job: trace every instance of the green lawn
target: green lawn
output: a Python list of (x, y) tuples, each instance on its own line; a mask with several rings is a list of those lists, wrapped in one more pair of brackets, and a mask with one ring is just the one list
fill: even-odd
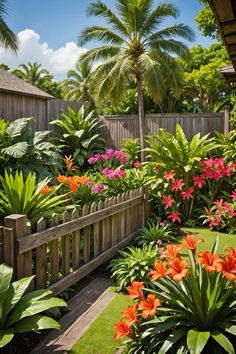
[(219, 238), (218, 252), (221, 253), (228, 247), (232, 247), (236, 248), (236, 233), (235, 235), (231, 234), (227, 234), (213, 231), (210, 231), (209, 229), (201, 227), (195, 227), (193, 228), (184, 228), (184, 232), (185, 231), (189, 234), (194, 233), (196, 236), (201, 237), (204, 239), (204, 243), (199, 243), (197, 247), (197, 251), (207, 250), (211, 250), (217, 236), (218, 234)]
[[(93, 323), (84, 335), (82, 336), (69, 353), (72, 354), (114, 354), (119, 343), (114, 340), (113, 337), (114, 332), (113, 325), (119, 320), (121, 312), (125, 310), (129, 303), (128, 301), (128, 297), (122, 294), (118, 294), (107, 307)], [(230, 247), (236, 248), (236, 235), (226, 234), (217, 232), (213, 232), (206, 228), (183, 228), (188, 234), (193, 233), (197, 236), (202, 238), (206, 241), (198, 245), (198, 251), (203, 250), (211, 250), (217, 235), (219, 235), (219, 243), (218, 252), (223, 252), (225, 248)]]
[(122, 294), (118, 294), (104, 310), (100, 315), (91, 325), (87, 332), (82, 336), (69, 353), (70, 354), (115, 354), (116, 349), (119, 345), (119, 342), (115, 341), (113, 337), (115, 331), (113, 327), (116, 322), (120, 319), (121, 312), (123, 312), (127, 307), (129, 303), (128, 296)]

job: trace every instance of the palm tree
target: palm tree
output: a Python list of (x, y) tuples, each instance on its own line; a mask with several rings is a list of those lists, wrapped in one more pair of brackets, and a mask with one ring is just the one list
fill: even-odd
[(91, 85), (92, 75), (93, 74), (92, 69), (92, 65), (86, 61), (82, 63), (78, 60), (75, 67), (75, 70), (69, 70), (67, 74), (68, 79), (64, 80), (63, 86), (67, 89), (67, 93), (65, 94), (64, 98), (72, 101), (81, 103), (88, 111), (94, 108), (94, 103), (93, 98), (91, 93), (92, 89)]
[(12, 71), (13, 74), (35, 86), (39, 87), (40, 88), (45, 81), (50, 81), (53, 77), (47, 70), (42, 67), (42, 65), (36, 62), (32, 64), (30, 62), (26, 65), (27, 64), (20, 64), (18, 68)]
[[(174, 5), (167, 2), (154, 6), (154, 0), (116, 0), (116, 6), (117, 14), (99, 0), (94, 0), (88, 8), (88, 14), (104, 18), (107, 22), (107, 27), (103, 27), (95, 25), (85, 28), (80, 35), (79, 41), (81, 45), (93, 40), (102, 42), (102, 46), (91, 49), (81, 56), (81, 61), (90, 63), (103, 61), (96, 70), (95, 77), (95, 83), (102, 77), (97, 94), (100, 98), (109, 92), (115, 100), (119, 101), (121, 97), (124, 93), (130, 80), (135, 79), (138, 95), (140, 136), (142, 150), (144, 147), (144, 138), (145, 130), (143, 92), (144, 85), (152, 96), (154, 98), (163, 91), (162, 83), (164, 78), (175, 83), (175, 70), (178, 64), (172, 55), (185, 56), (188, 51), (187, 46), (175, 37), (181, 37), (186, 40), (193, 40), (194, 34), (190, 28), (183, 24), (176, 24), (160, 29), (160, 25), (167, 16), (177, 17), (178, 12)], [(144, 160), (144, 150), (140, 159)]]
[(12, 51), (16, 52), (18, 48), (17, 38), (16, 36), (7, 25), (5, 21), (4, 22), (4, 18), (7, 13), (6, 4), (6, 0), (0, 0), (0, 46), (1, 44), (4, 48), (14, 50)]

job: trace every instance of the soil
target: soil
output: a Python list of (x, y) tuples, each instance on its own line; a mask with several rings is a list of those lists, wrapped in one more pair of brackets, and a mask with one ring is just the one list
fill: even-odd
[[(28, 354), (38, 345), (40, 341), (50, 333), (50, 330), (43, 330), (45, 331), (35, 333), (35, 332), (28, 333), (22, 334), (16, 334), (13, 339), (8, 346), (5, 347), (0, 350), (0, 354)], [(107, 269), (108, 262), (99, 267), (94, 271), (85, 277), (73, 286), (65, 291), (65, 292), (61, 294), (61, 297), (67, 302), (75, 295), (91, 282), (93, 280), (98, 277), (110, 277), (110, 273)], [(60, 320), (57, 317), (56, 320)], [(63, 312), (61, 318), (64, 314)]]

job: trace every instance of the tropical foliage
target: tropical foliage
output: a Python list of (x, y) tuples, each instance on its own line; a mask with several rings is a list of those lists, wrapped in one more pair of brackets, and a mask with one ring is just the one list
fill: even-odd
[[(193, 354), (224, 353), (234, 354), (236, 341), (235, 322), (236, 309), (235, 304), (235, 282), (236, 250), (230, 247), (223, 256), (217, 253), (215, 244), (212, 252), (208, 250), (196, 253), (196, 245), (204, 239), (186, 236), (182, 245), (168, 245), (162, 255), (162, 259), (155, 261), (154, 269), (148, 272), (149, 281), (134, 281), (126, 289), (135, 303), (122, 313), (121, 320), (115, 326), (116, 331), (115, 338), (118, 339), (127, 336), (125, 353), (133, 354), (150, 353), (189, 353)], [(184, 247), (188, 249), (189, 255), (188, 259), (180, 257), (179, 250)]]
[(45, 140), (50, 135), (51, 131), (37, 131), (32, 134), (30, 125), (34, 122), (34, 117), (29, 117), (25, 118), (19, 118), (10, 123), (0, 118), (0, 155), (1, 165), (0, 170), (2, 174), (5, 167), (6, 168), (12, 171), (19, 169), (23, 170), (26, 175), (30, 171), (36, 172), (39, 177), (46, 177), (53, 172), (56, 174), (61, 165), (60, 149), (50, 142)]
[[(160, 27), (166, 17), (176, 18), (178, 13), (176, 8), (171, 4), (166, 2), (154, 6), (154, 0), (148, 0), (144, 1), (138, 0), (130, 0), (128, 6), (126, 1), (122, 0), (116, 0), (116, 7), (117, 13), (114, 12), (103, 3), (99, 1), (92, 2), (88, 9), (88, 14), (104, 18), (109, 26), (103, 27), (96, 25), (88, 27), (81, 32), (80, 39), (80, 44), (83, 45), (92, 40), (96, 40), (103, 43), (100, 47), (94, 48), (89, 50), (81, 56), (81, 61), (91, 63), (103, 60), (103, 63), (99, 65), (94, 74), (94, 80), (99, 83), (99, 87), (97, 91), (97, 97), (102, 99), (108, 92), (115, 101), (119, 101), (121, 97), (131, 82), (135, 82), (138, 94), (140, 137), (142, 150), (144, 147), (144, 136), (145, 132), (144, 119), (143, 86), (147, 88), (151, 96), (155, 98), (162, 95), (163, 91), (163, 82), (172, 82), (172, 87), (177, 86), (176, 73), (179, 69), (178, 63), (171, 53), (181, 56), (186, 56), (187, 52), (187, 46), (177, 38), (179, 38), (191, 41), (194, 37), (192, 30), (187, 26), (183, 24), (171, 25), (165, 28)], [(143, 152), (140, 160), (144, 159)]]
[(5, 21), (5, 17), (7, 13), (7, 0), (0, 0), (0, 45), (7, 49), (10, 49), (14, 51), (15, 52), (17, 51), (18, 47), (17, 37), (16, 36), (8, 26)]
[(52, 293), (50, 290), (38, 290), (25, 294), (34, 277), (27, 277), (11, 283), (13, 272), (12, 268), (5, 264), (0, 264), (0, 305), (1, 309), (0, 324), (0, 348), (2, 348), (12, 341), (15, 334), (54, 328), (55, 329), (61, 329), (61, 325), (55, 320), (44, 314), (47, 311), (54, 308), (62, 307), (66, 308), (67, 304), (62, 300), (55, 297), (51, 297)]
[(61, 118), (53, 121), (50, 123), (59, 127), (61, 131), (60, 133), (55, 135), (54, 141), (59, 145), (65, 155), (71, 155), (77, 165), (83, 166), (86, 160), (95, 153), (101, 151), (101, 147), (104, 143), (104, 141), (99, 130), (101, 128), (101, 124), (99, 120), (93, 116), (93, 112), (90, 112), (87, 116), (83, 106), (76, 112), (71, 108), (69, 106), (66, 112), (62, 113)]
[(2, 219), (6, 216), (13, 214), (22, 214), (26, 215), (32, 226), (42, 217), (47, 219), (52, 215), (52, 211), (62, 211), (61, 206), (66, 203), (63, 195), (56, 195), (57, 188), (47, 189), (45, 193), (44, 189), (51, 179), (47, 178), (36, 184), (36, 179), (35, 174), (29, 173), (26, 179), (21, 172), (16, 171), (15, 174), (9, 174), (5, 170), (5, 177), (0, 176), (0, 218)]

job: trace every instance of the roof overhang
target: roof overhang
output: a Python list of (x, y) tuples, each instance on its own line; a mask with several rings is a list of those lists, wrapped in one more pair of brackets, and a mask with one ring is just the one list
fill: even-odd
[(236, 72), (236, 0), (208, 0), (210, 6), (213, 12), (219, 27), (222, 37), (224, 43), (226, 47), (230, 57), (234, 70)]
[(220, 68), (220, 72), (222, 76), (223, 76), (227, 83), (231, 84), (232, 83), (236, 82), (236, 73), (234, 68), (232, 64), (230, 65), (228, 65)]

